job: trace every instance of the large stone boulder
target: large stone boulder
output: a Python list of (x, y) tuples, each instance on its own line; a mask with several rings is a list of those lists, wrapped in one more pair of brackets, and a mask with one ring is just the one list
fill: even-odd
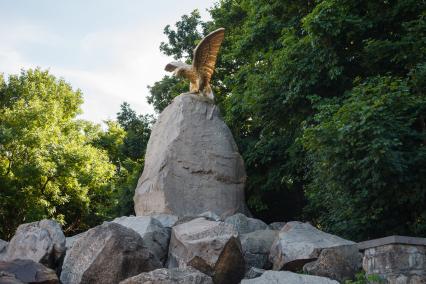
[(262, 221), (254, 218), (250, 218), (243, 214), (239, 213), (238, 213), (228, 217), (223, 221), (226, 223), (232, 224), (240, 234), (243, 234), (252, 232), (258, 230), (264, 230), (268, 228), (268, 225)]
[(20, 225), (7, 247), (3, 260), (8, 261), (16, 259), (28, 259), (42, 264), (53, 269), (59, 269), (65, 253), (65, 237), (59, 224), (53, 220), (41, 220), (41, 221), (30, 223)]
[(181, 224), (173, 227), (169, 250), (169, 268), (191, 266), (212, 277), (215, 283), (237, 283), (244, 277), (245, 265), (238, 233), (231, 225), (221, 222), (210, 221), (203, 218), (198, 218), (186, 223)]
[(170, 228), (164, 228), (160, 222), (156, 219), (149, 216), (140, 216), (136, 217), (123, 217), (117, 218), (112, 221), (119, 224), (131, 229), (137, 232), (143, 239), (145, 246), (151, 250), (154, 256), (164, 264), (167, 258), (169, 244), (171, 231)]
[(272, 284), (270, 283), (279, 284), (339, 284), (339, 282), (323, 277), (307, 275), (299, 274), (287, 271), (265, 271), (260, 277), (251, 279), (245, 279), (241, 281), (241, 284)]
[(136, 214), (141, 216), (162, 213), (172, 214), (180, 216), (195, 216), (207, 211), (211, 211), (220, 216), (224, 217), (240, 212), (247, 212), (244, 197), (244, 187), (246, 175), (242, 159), (229, 129), (220, 117), (218, 109), (211, 100), (199, 95), (189, 94), (182, 94), (174, 99), (172, 103), (162, 112), (152, 130), (146, 152), (144, 169), (137, 186), (134, 198)]
[(140, 273), (150, 271), (162, 267), (161, 263), (145, 245), (140, 235), (133, 230), (112, 222), (109, 222), (93, 228), (84, 233), (82, 236), (75, 241), (71, 249), (66, 255), (63, 265), (60, 279), (63, 284), (90, 283), (115, 283)]
[(212, 278), (209, 276), (191, 267), (185, 267), (187, 268), (158, 269), (148, 272), (142, 273), (136, 276), (134, 276), (123, 281), (119, 284), (141, 284), (145, 283), (166, 284), (173, 284), (177, 283), (182, 284), (213, 284)]
[(362, 255), (359, 251), (357, 245), (344, 245), (323, 249), (321, 252), (317, 260), (304, 265), (303, 270), (307, 274), (327, 277), (343, 283), (347, 280), (351, 280), (355, 278), (355, 274), (361, 270), (362, 266)]
[(274, 230), (258, 230), (250, 233), (244, 234), (240, 236), (243, 253), (246, 265), (246, 269), (250, 269), (250, 267), (254, 267), (264, 269), (270, 269), (272, 265), (271, 264), (268, 259), (269, 254), (271, 246), (273, 242), (278, 234), (278, 232)]
[(4, 261), (0, 261), (0, 283), (4, 284), (9, 283), (28, 283), (51, 284), (59, 284), (59, 281), (55, 271), (41, 264), (28, 259), (16, 259), (8, 262)]
[(305, 264), (318, 258), (322, 249), (343, 245), (351, 245), (356, 243), (321, 231), (312, 226), (311, 224), (294, 221), (292, 222), (288, 222), (280, 231), (271, 248), (271, 252), (269, 258), (273, 265), (273, 270), (289, 270), (294, 271), (301, 270)]

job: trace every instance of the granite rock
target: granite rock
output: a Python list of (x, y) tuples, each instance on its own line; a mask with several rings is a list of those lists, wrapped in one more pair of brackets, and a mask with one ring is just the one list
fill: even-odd
[(138, 182), (134, 198), (136, 215), (141, 216), (162, 213), (171, 214), (179, 216), (194, 216), (210, 210), (221, 217), (229, 216), (238, 212), (248, 213), (245, 203), (244, 190), (246, 175), (242, 158), (239, 153), (231, 132), (221, 118), (218, 109), (210, 99), (194, 94), (182, 94), (173, 100), (171, 104), (163, 110), (153, 128), (147, 147), (143, 172)]
[(238, 233), (231, 225), (221, 222), (210, 221), (203, 218), (198, 218), (186, 223), (181, 224), (173, 227), (169, 250), (168, 268), (178, 267), (183, 268), (191, 266), (212, 277), (214, 283), (237, 283), (243, 278), (245, 270), (245, 265)]

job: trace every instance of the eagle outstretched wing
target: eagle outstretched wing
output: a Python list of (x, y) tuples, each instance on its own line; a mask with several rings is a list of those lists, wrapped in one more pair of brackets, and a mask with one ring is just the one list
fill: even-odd
[(212, 75), (214, 71), (218, 52), (220, 48), (222, 42), (224, 38), (224, 28), (220, 28), (207, 35), (197, 46), (194, 51), (194, 53), (192, 65), (203, 81), (200, 85), (205, 86), (209, 84)]

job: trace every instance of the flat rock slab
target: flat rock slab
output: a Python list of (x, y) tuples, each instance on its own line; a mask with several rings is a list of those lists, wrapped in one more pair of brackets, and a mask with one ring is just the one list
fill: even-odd
[(18, 259), (8, 262), (4, 261), (0, 261), (0, 283), (4, 284), (9, 283), (30, 283), (51, 284), (55, 284), (59, 283), (58, 278), (54, 270), (50, 269), (39, 263), (29, 260)]
[(292, 222), (288, 222), (279, 232), (271, 248), (271, 252), (269, 258), (273, 265), (273, 270), (287, 270), (296, 271), (302, 269), (303, 265), (318, 258), (322, 249), (343, 245), (352, 245), (356, 243), (346, 240), (337, 236), (320, 231), (308, 223), (294, 221)]
[(42, 264), (53, 269), (58, 269), (65, 253), (65, 236), (62, 231), (61, 227), (55, 220), (41, 220), (41, 221), (23, 224), (18, 227), (14, 236), (11, 240), (4, 255), (3, 260), (8, 261), (16, 259), (29, 259)]
[(133, 230), (112, 222), (109, 222), (93, 228), (84, 233), (82, 236), (75, 241), (71, 249), (66, 255), (63, 265), (60, 279), (63, 284), (92, 283), (117, 283), (125, 279), (143, 272), (150, 271), (162, 267), (161, 263), (145, 245), (141, 236)]
[(406, 236), (392, 235), (394, 236), (389, 236), (382, 238), (370, 240), (358, 243), (357, 245), (360, 250), (364, 250), (370, 248), (392, 244), (414, 245), (422, 246), (426, 246), (426, 238), (412, 237)]
[(238, 233), (231, 225), (221, 222), (210, 221), (203, 218), (198, 218), (186, 223), (181, 224), (173, 227), (171, 239), (169, 247), (169, 255), (168, 264), (169, 268), (179, 267), (183, 268), (191, 266), (212, 277), (215, 283), (237, 283), (244, 277), (245, 265)]
[(173, 284), (177, 283), (182, 284), (213, 284), (212, 278), (209, 276), (191, 267), (185, 267), (187, 268), (157, 269), (150, 272), (146, 272), (132, 277), (120, 282), (120, 284), (141, 284), (145, 283), (166, 284)]
[(339, 282), (323, 277), (299, 274), (287, 271), (265, 271), (260, 277), (251, 279), (245, 279), (241, 281), (241, 284), (272, 284), (270, 283), (279, 284), (339, 284)]
[(180, 94), (161, 114), (153, 127), (147, 147), (143, 172), (138, 182), (134, 198), (136, 215), (141, 216), (162, 213), (171, 214), (179, 216), (194, 216), (210, 210), (221, 217), (229, 216), (238, 212), (247, 213), (244, 195), (244, 188), (246, 177), (243, 160), (239, 153), (231, 132), (221, 118), (218, 109), (211, 100), (199, 95), (189, 94)]

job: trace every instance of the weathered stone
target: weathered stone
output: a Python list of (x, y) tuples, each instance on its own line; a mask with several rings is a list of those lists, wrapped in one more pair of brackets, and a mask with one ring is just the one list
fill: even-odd
[(271, 246), (273, 242), (278, 234), (278, 232), (274, 230), (258, 230), (250, 233), (244, 234), (240, 236), (243, 253), (246, 265), (246, 269), (253, 267), (266, 269), (270, 269), (272, 265), (271, 264), (268, 259), (269, 254)]
[(162, 213), (172, 214), (180, 216), (195, 216), (207, 211), (211, 211), (220, 216), (229, 216), (238, 212), (247, 212), (244, 197), (244, 187), (246, 176), (243, 161), (229, 129), (220, 117), (218, 108), (210, 100), (198, 95), (190, 94), (182, 94), (174, 99), (172, 103), (162, 112), (152, 130), (146, 151), (144, 170), (138, 182), (134, 198), (136, 214), (141, 216)]
[(406, 275), (404, 274), (401, 274), (397, 275), (387, 275), (385, 279), (386, 284), (425, 284), (426, 282), (426, 276), (424, 275), (418, 275), (414, 274), (410, 275), (411, 274)]
[(84, 235), (85, 232), (69, 237), (66, 237), (66, 250), (69, 251), (72, 247), (75, 241)]
[(207, 220), (216, 221), (222, 221), (220, 217), (221, 216), (219, 216), (213, 212), (209, 211), (202, 213), (197, 216), (202, 217), (203, 217), (207, 219)]
[(407, 245), (426, 246), (426, 238), (415, 237), (392, 235), (393, 236), (389, 236), (377, 239), (369, 240), (361, 242), (357, 244), (359, 249), (363, 251), (366, 249), (385, 245), (390, 244), (403, 244)]
[(120, 284), (140, 284), (144, 283), (167, 284), (172, 284), (176, 283), (183, 284), (213, 284), (212, 278), (209, 276), (191, 267), (187, 267), (185, 268), (159, 269), (137, 275), (120, 282)]
[(150, 216), (156, 219), (161, 223), (163, 227), (169, 228), (173, 227), (178, 220), (178, 216), (169, 214), (154, 214)]
[(323, 277), (307, 275), (299, 274), (287, 271), (265, 271), (260, 277), (252, 279), (245, 279), (241, 281), (241, 284), (272, 284), (270, 283), (279, 284), (340, 284), (336, 281)]
[(75, 241), (71, 249), (66, 255), (64, 262), (60, 279), (63, 284), (86, 283), (115, 283), (140, 273), (150, 271), (162, 267), (161, 263), (145, 245), (142, 238), (135, 231), (113, 222), (109, 222), (93, 228), (84, 233), (84, 235)]
[(182, 224), (187, 223), (191, 221), (197, 219), (201, 219), (199, 218), (206, 220), (208, 219), (204, 217), (194, 216), (183, 216), (185, 217), (180, 217), (177, 222), (176, 222), (174, 226), (177, 226)]
[(170, 228), (164, 228), (160, 222), (156, 219), (152, 217), (148, 216), (140, 216), (136, 217), (122, 217), (114, 219), (112, 222), (114, 222), (136, 231), (143, 239), (145, 246), (151, 250), (154, 256), (164, 264), (167, 258), (169, 241), (171, 232)]
[(311, 275), (327, 277), (343, 283), (347, 280), (351, 280), (355, 278), (355, 274), (361, 269), (362, 260), (362, 256), (359, 252), (356, 244), (352, 245), (346, 245), (322, 249), (318, 259), (316, 261), (305, 264), (303, 268), (303, 271)]
[(19, 225), (15, 234), (8, 245), (7, 250), (3, 259), (6, 261), (10, 261), (16, 259), (29, 259), (42, 264), (53, 269), (59, 269), (65, 252), (65, 237), (59, 224), (53, 220), (41, 220), (41, 221)]
[(4, 284), (9, 283), (30, 283), (51, 284), (55, 284), (59, 283), (58, 278), (54, 270), (48, 268), (41, 264), (28, 259), (16, 259), (8, 262), (4, 261), (0, 261), (0, 283)]
[(176, 226), (172, 228), (172, 235), (169, 248), (169, 268), (191, 266), (212, 277), (215, 283), (238, 283), (243, 277), (245, 269), (244, 260), (241, 249), (238, 233), (231, 225), (221, 222), (210, 221), (203, 218), (199, 218)]
[(5, 241), (1, 239), (0, 239), (0, 261), (3, 260), (6, 254), (8, 244), (9, 243)]
[(268, 225), (269, 229), (274, 230), (278, 230), (278, 231), (282, 229), (285, 226), (286, 222), (274, 222)]
[(9, 273), (2, 271), (0, 271), (0, 283), (3, 284), (25, 284), (25, 282), (23, 282), (16, 278), (14, 274)]
[(369, 248), (364, 251), (363, 268), (366, 272), (367, 275), (377, 275), (385, 279), (392, 284), (408, 283), (413, 284), (422, 283), (426, 283), (426, 246), (419, 245), (401, 244), (393, 243)]
[(268, 229), (268, 225), (262, 221), (254, 218), (250, 218), (243, 214), (239, 213), (238, 213), (234, 215), (227, 218), (226, 218), (224, 222), (227, 223), (232, 224), (239, 233), (239, 234), (243, 234), (252, 232), (258, 230), (263, 230)]
[(308, 223), (294, 221), (292, 222), (288, 222), (280, 231), (271, 248), (271, 252), (269, 258), (273, 265), (273, 270), (282, 270), (282, 269), (294, 271), (302, 269), (303, 265), (318, 258), (322, 249), (343, 245), (351, 245), (355, 243), (321, 231), (317, 229)]
[(263, 274), (266, 270), (254, 267), (250, 267), (246, 272), (244, 278), (245, 279), (251, 279), (259, 277)]

